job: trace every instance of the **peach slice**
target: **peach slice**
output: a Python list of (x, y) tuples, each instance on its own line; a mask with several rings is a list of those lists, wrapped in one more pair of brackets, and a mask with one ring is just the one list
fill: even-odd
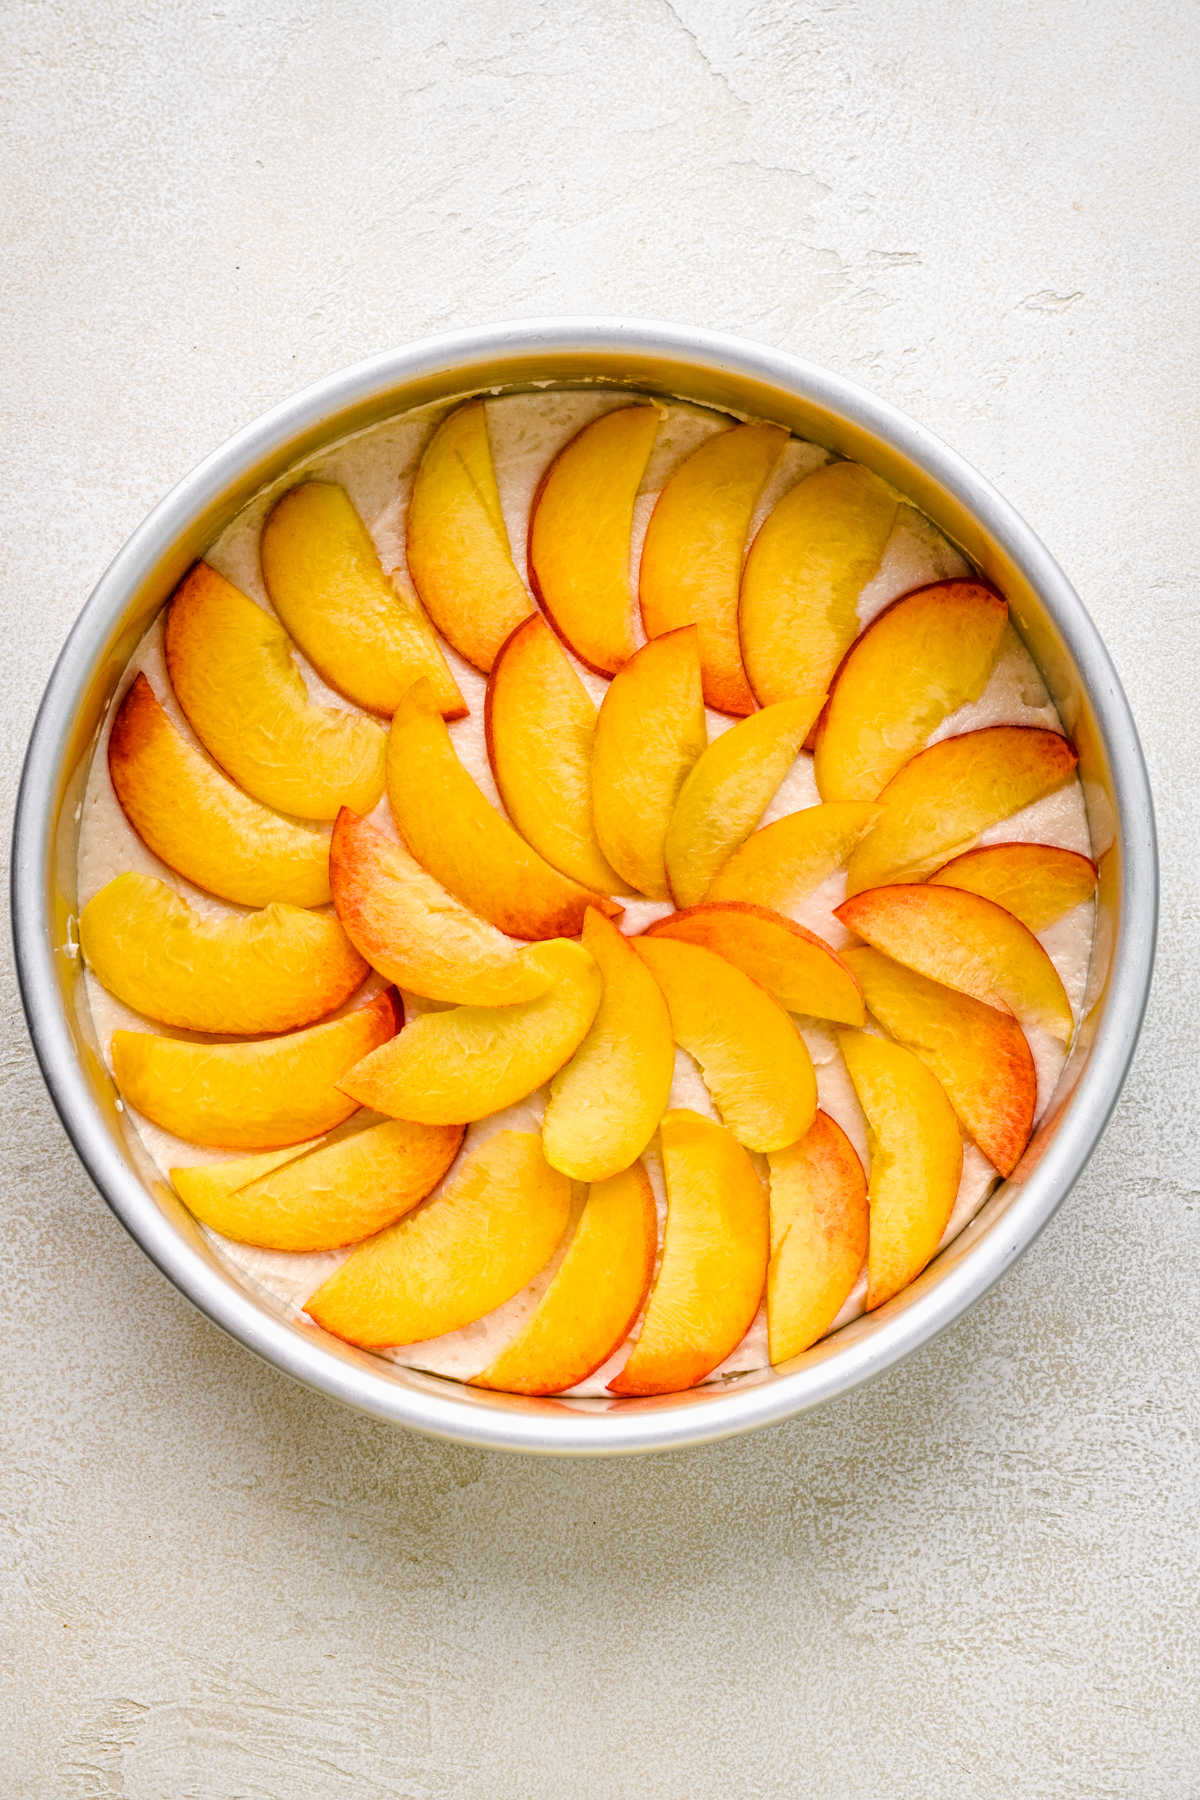
[(602, 856), (592, 824), (592, 756), (597, 710), (557, 639), (541, 615), (533, 615), (518, 627), (496, 656), (486, 690), (485, 723), (488, 754), (499, 793), (511, 820), (528, 843), (558, 871), (586, 887), (603, 892), (620, 888), (620, 879)]
[(289, 636), (274, 618), (203, 561), (193, 568), (173, 597), (166, 615), (165, 652), (172, 688), (197, 737), (222, 768), (254, 798), (273, 808), (309, 819), (332, 819), (343, 804), (369, 813), (383, 792), (385, 735), (378, 723), (359, 714), (313, 704), (292, 655)]
[(648, 1395), (683, 1390), (701, 1381), (735, 1349), (754, 1320), (763, 1291), (768, 1257), (768, 1207), (766, 1194), (749, 1155), (726, 1129), (690, 1110), (669, 1111), (661, 1120), (660, 1137), (668, 1203), (664, 1243), (659, 1268), (635, 1345), (620, 1372), (607, 1385), (617, 1395)]
[(676, 1043), (695, 1060), (725, 1124), (740, 1142), (756, 1152), (780, 1149), (801, 1137), (811, 1124), (816, 1108), (816, 1081), (809, 1052), (793, 1021), (764, 988), (713, 950), (667, 937), (647, 936), (635, 940), (637, 951), (644, 958), (666, 999)]
[(594, 959), (580, 944), (564, 939), (529, 947), (521, 954), (547, 986), (535, 999), (503, 1007), (462, 1006), (419, 1016), (380, 1054), (370, 1054), (341, 1077), (340, 1085), (352, 1098), (385, 1114), (433, 1125), (475, 1121), (526, 1098), (561, 1068), (583, 1039), (599, 1006), (603, 983)]
[(131, 825), (149, 848), (163, 862), (197, 886), (231, 902), (258, 908), (277, 900), (305, 908), (329, 902), (328, 833), (284, 817), (246, 795), (181, 736), (158, 701), (145, 675), (138, 673), (114, 717), (108, 745), (108, 765), (114, 791)]
[(308, 480), (291, 489), (276, 503), (263, 528), (260, 545), (261, 568), (268, 593), (285, 626), (325, 681), (367, 711), (389, 716), (403, 693), (421, 676), (431, 680), (440, 709), (447, 718), (463, 717), (468, 710), (423, 610), (406, 585), (398, 586), (385, 574), (373, 541), (344, 488), (331, 482)]
[(969, 846), (983, 831), (1063, 784), (1073, 773), (1077, 759), (1071, 744), (1059, 733), (1035, 727), (991, 726), (939, 741), (912, 759), (889, 783), (878, 799), (883, 810), (877, 823), (855, 849), (846, 868), (849, 894), (888, 883), (922, 880), (951, 854)]
[(250, 1158), (230, 1164), (173, 1169), (170, 1178), (181, 1198), (202, 1224), (235, 1241), (269, 1249), (298, 1253), (330, 1250), (354, 1243), (394, 1223), (429, 1194), (453, 1162), (464, 1134), (460, 1126), (431, 1127), (392, 1119), (288, 1158), (272, 1170), (260, 1167), (264, 1158)]
[(984, 897), (955, 888), (923, 885), (893, 885), (860, 893), (836, 908), (836, 916), (874, 948), (927, 978), (975, 997), (987, 1005), (1008, 1007), (1020, 1018), (1044, 1028), (1066, 1044), (1074, 1026), (1069, 1000), (1054, 964), (1032, 933), (1014, 916)]
[(837, 674), (816, 734), (814, 772), (823, 801), (873, 801), (897, 772), (951, 713), (980, 695), (991, 673), (1007, 621), (1007, 605), (999, 595), (978, 583), (958, 580), (935, 583), (896, 600), (873, 620), (847, 654)]
[(409, 571), (423, 603), (438, 629), (460, 655), (486, 674), (500, 648), (519, 623), (533, 611), (533, 605), (513, 563), (495, 475), (484, 400), (473, 400), (451, 412), (436, 429), (426, 448), (413, 484), (407, 519), (407, 556)]
[(626, 1169), (645, 1150), (669, 1101), (676, 1057), (670, 1017), (664, 997), (648, 967), (614, 924), (595, 910), (589, 910), (583, 928), (583, 946), (594, 958), (603, 979), (603, 995), (591, 1026), (571, 1060), (554, 1076), (543, 1122), (543, 1148), (550, 1164), (577, 1180), (598, 1181)]
[(167, 884), (148, 876), (126, 871), (112, 880), (83, 907), (79, 922), (80, 945), (85, 959), (103, 986), (131, 1009), (169, 1025), (194, 1031), (249, 1036), (292, 1030), (310, 1023), (341, 1006), (366, 976), (367, 968), (335, 917), (277, 903), (249, 916), (206, 917), (197, 912)]
[(621, 912), (620, 906), (564, 877), (532, 849), (501, 813), (489, 803), (457, 757), (428, 686), (419, 682), (397, 707), (389, 733), (386, 773), (389, 804), (401, 838), (418, 863), (458, 900), (502, 931), (526, 940), (578, 934), (590, 905), (612, 915)]
[(839, 1044), (866, 1120), (870, 1158), (868, 1198), (870, 1213), (867, 1310), (881, 1306), (917, 1277), (933, 1257), (951, 1216), (961, 1178), (963, 1142), (954, 1110), (934, 1075), (911, 1050), (864, 1032), (838, 1032)]
[(846, 861), (855, 846), (879, 816), (879, 808), (868, 803), (850, 802), (810, 806), (788, 815), (752, 833), (718, 871), (705, 897), (709, 901), (747, 901), (781, 912), (811, 892)]
[(689, 942), (715, 952), (767, 989), (788, 1010), (847, 1024), (861, 1025), (864, 1019), (863, 1000), (856, 981), (837, 954), (816, 934), (771, 910), (744, 902), (709, 902), (660, 919), (648, 927), (644, 936)]
[(752, 831), (798, 755), (814, 718), (813, 708), (805, 701), (785, 701), (760, 711), (722, 733), (702, 753), (683, 782), (666, 836), (665, 861), (671, 894), (678, 906), (691, 906), (702, 900), (722, 865)]
[(828, 1332), (856, 1282), (868, 1250), (869, 1215), (866, 1178), (857, 1155), (841, 1127), (824, 1111), (818, 1111), (811, 1128), (799, 1142), (769, 1157), (771, 1253), (767, 1277), (768, 1344), (771, 1363), (780, 1363), (800, 1354)]
[(1028, 1042), (1013, 1015), (918, 974), (869, 947), (844, 951), (843, 955), (862, 987), (868, 1009), (890, 1035), (916, 1052), (935, 1074), (968, 1134), (1001, 1175), (1009, 1176), (1024, 1150), (1033, 1126), (1037, 1097), (1037, 1071)]
[(770, 424), (744, 424), (717, 433), (703, 442), (674, 472), (658, 497), (644, 540), (640, 569), (640, 603), (646, 635), (651, 639), (690, 623), (697, 625), (706, 702), (717, 710), (738, 715), (752, 712), (756, 704), (743, 667), (738, 635), (738, 591), (747, 536), (757, 501), (788, 440), (787, 431)]
[(634, 503), (658, 429), (659, 411), (652, 405), (631, 405), (607, 413), (585, 426), (554, 459), (542, 479), (531, 508), (528, 542), (528, 561), (532, 591), (565, 643), (586, 666), (601, 674), (614, 674), (634, 653), (630, 556)]
[(385, 991), (360, 1008), (331, 1021), (270, 1040), (231, 1044), (202, 1043), (128, 1031), (115, 1032), (111, 1047), (115, 1083), (125, 1102), (166, 1131), (195, 1144), (245, 1150), (276, 1149), (322, 1134), (352, 1115), (358, 1104), (336, 1085), (347, 1071), (398, 1031), (404, 1019), (397, 996)]
[(494, 1134), (465, 1160), (442, 1192), (381, 1233), (358, 1246), (306, 1303), (305, 1310), (316, 1323), (341, 1338), (369, 1349), (418, 1342), (456, 1330), (490, 1312), (518, 1293), (551, 1258), (568, 1225), (571, 1205), (571, 1182), (545, 1163), (536, 1133), (505, 1131)]
[(932, 885), (946, 885), (974, 892), (994, 901), (1019, 918), (1031, 931), (1040, 932), (1093, 895), (1097, 880), (1097, 865), (1080, 853), (1059, 846), (1025, 842), (1010, 842), (977, 847), (949, 861), (928, 878)]
[(473, 1378), (472, 1385), (495, 1390), (537, 1395), (558, 1393), (586, 1379), (609, 1358), (624, 1340), (643, 1306), (653, 1273), (657, 1248), (657, 1212), (652, 1188), (642, 1164), (635, 1162), (629, 1169), (593, 1185), (565, 1257), (528, 1324), (485, 1370)]
[(883, 482), (859, 465), (839, 460), (819, 468), (791, 488), (775, 506), (753, 540), (742, 576), (739, 609), (740, 645), (751, 687), (763, 705), (789, 697), (809, 697), (819, 708), (842, 656), (858, 633), (857, 602), (861, 590), (876, 573), (894, 523), (899, 500)]
[(593, 750), (592, 785), (593, 823), (602, 854), (625, 882), (642, 894), (659, 901), (670, 899), (665, 860), (666, 833), (684, 780), (706, 746), (707, 736), (697, 630), (689, 625), (650, 641), (635, 653), (609, 684), (596, 720)]
[(330, 853), (330, 878), (334, 904), (349, 939), (377, 972), (401, 987), (428, 998), (453, 1003), (500, 1006), (532, 998), (546, 983), (520, 954), (520, 946), (469, 911), (430, 876), (405, 849), (370, 822), (345, 809), (335, 822)]

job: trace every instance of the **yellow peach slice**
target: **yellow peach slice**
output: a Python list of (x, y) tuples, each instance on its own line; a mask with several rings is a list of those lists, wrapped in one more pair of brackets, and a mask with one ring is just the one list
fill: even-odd
[(771, 512), (752, 543), (742, 576), (739, 611), (741, 649), (752, 690), (763, 705), (789, 697), (808, 697), (819, 708), (841, 659), (858, 632), (857, 603), (861, 590), (876, 574), (899, 507), (897, 497), (876, 477), (859, 465), (839, 460), (819, 468), (788, 491)]
[(643, 1306), (653, 1273), (657, 1247), (657, 1213), (652, 1187), (641, 1163), (592, 1186), (568, 1251), (529, 1323), (484, 1371), (472, 1379), (472, 1385), (495, 1390), (537, 1395), (558, 1393), (586, 1379), (609, 1358), (624, 1340)]
[(194, 1031), (249, 1036), (288, 1031), (310, 1023), (341, 1006), (365, 977), (368, 968), (335, 918), (277, 902), (252, 915), (202, 916), (163, 881), (128, 871), (111, 880), (81, 911), (79, 926), (82, 954), (102, 985), (129, 1008), (166, 1024)]
[(520, 954), (520, 946), (465, 908), (414, 860), (405, 849), (370, 822), (345, 809), (335, 822), (330, 853), (330, 879), (335, 908), (349, 939), (377, 972), (401, 987), (431, 999), (461, 1004), (504, 1005), (532, 998), (546, 983)]
[(599, 1181), (626, 1168), (644, 1152), (669, 1101), (675, 1058), (671, 1021), (666, 1002), (650, 970), (618, 928), (596, 910), (589, 910), (583, 928), (583, 946), (594, 958), (603, 979), (603, 995), (589, 1031), (569, 1062), (554, 1076), (543, 1122), (543, 1144), (549, 1163), (579, 1181)]
[(920, 589), (894, 602), (873, 620), (847, 654), (835, 678), (816, 734), (814, 768), (819, 792), (825, 801), (873, 801), (897, 772), (951, 713), (980, 695), (990, 675), (1007, 621), (1007, 603), (990, 589), (971, 581), (945, 581)]
[(874, 948), (914, 971), (992, 1006), (1007, 1006), (1020, 1018), (1044, 1028), (1065, 1043), (1071, 1038), (1073, 1022), (1069, 1000), (1053, 962), (1029, 930), (1014, 916), (984, 897), (955, 888), (923, 885), (893, 885), (857, 894), (835, 910), (838, 918)]
[(771, 1251), (767, 1277), (768, 1344), (771, 1363), (778, 1364), (800, 1354), (828, 1332), (856, 1282), (868, 1250), (869, 1215), (866, 1178), (859, 1160), (845, 1133), (828, 1114), (819, 1110), (810, 1129), (795, 1145), (769, 1156)]
[(612, 679), (600, 707), (595, 726), (592, 775), (593, 824), (602, 853), (621, 879), (639, 892), (658, 901), (670, 899), (664, 852), (668, 827), (685, 778), (705, 748), (707, 736), (697, 633), (694, 625), (664, 634), (641, 647)]
[(660, 1138), (668, 1204), (665, 1236), (659, 1268), (636, 1342), (622, 1369), (607, 1385), (617, 1395), (648, 1395), (683, 1390), (701, 1381), (737, 1347), (755, 1317), (763, 1291), (768, 1257), (768, 1208), (766, 1194), (749, 1155), (726, 1129), (693, 1112), (681, 1108), (667, 1113), (660, 1124)]
[(869, 1010), (891, 1036), (915, 1051), (936, 1076), (968, 1134), (1001, 1175), (1009, 1176), (1024, 1150), (1033, 1126), (1037, 1097), (1037, 1072), (1029, 1044), (1012, 1014), (927, 978), (868, 947), (846, 950), (843, 956), (859, 981)]
[(269, 596), (285, 626), (325, 681), (358, 705), (378, 714), (390, 715), (402, 693), (422, 676), (431, 680), (441, 712), (448, 718), (464, 717), (467, 708), (421, 605), (405, 584), (397, 586), (384, 571), (372, 539), (345, 490), (335, 483), (309, 480), (291, 489), (274, 507), (263, 528), (260, 545), (262, 574)]
[(603, 892), (620, 888), (620, 880), (603, 856), (596, 840), (592, 817), (592, 761), (597, 709), (546, 621), (535, 614), (518, 626), (496, 656), (486, 690), (485, 728), (488, 753), (497, 787), (510, 819), (527, 842), (559, 872), (586, 887)]
[(529, 574), (533, 592), (565, 643), (585, 665), (602, 674), (613, 674), (634, 653), (633, 600), (630, 583), (630, 546), (635, 498), (658, 430), (659, 412), (652, 404), (617, 408), (586, 425), (554, 459), (542, 479), (531, 508), (528, 543)]
[(1059, 733), (1034, 727), (992, 726), (944, 739), (914, 757), (889, 783), (879, 797), (881, 817), (852, 853), (846, 870), (849, 894), (890, 882), (920, 881), (953, 853), (968, 848), (983, 831), (1062, 785), (1073, 773), (1077, 759), (1071, 744)]
[(1097, 865), (1084, 855), (1059, 846), (1025, 842), (1007, 842), (978, 847), (952, 859), (928, 878), (931, 885), (946, 885), (974, 892), (1004, 907), (1036, 934), (1093, 896), (1097, 880)]
[(911, 1050), (864, 1032), (838, 1032), (839, 1044), (866, 1120), (870, 1161), (868, 1197), (870, 1211), (867, 1310), (881, 1306), (918, 1276), (934, 1255), (951, 1216), (961, 1177), (962, 1140), (955, 1112), (935, 1076)]
[(793, 1142), (810, 1127), (816, 1108), (816, 1081), (809, 1052), (794, 1022), (764, 988), (714, 951), (675, 939), (647, 935), (635, 940), (637, 951), (645, 960), (666, 999), (676, 1043), (695, 1060), (725, 1124), (739, 1141), (754, 1151), (776, 1150)]
[(247, 796), (179, 733), (158, 701), (145, 675), (138, 674), (117, 711), (109, 738), (108, 765), (114, 791), (131, 825), (155, 855), (187, 880), (225, 900), (256, 908), (277, 900), (306, 908), (326, 904), (330, 897), (328, 874), (328, 832), (284, 817)]
[(171, 1170), (171, 1181), (193, 1215), (212, 1230), (235, 1241), (274, 1250), (298, 1253), (335, 1249), (356, 1242), (394, 1223), (430, 1193), (454, 1161), (464, 1132), (461, 1126), (433, 1127), (391, 1119), (292, 1157), (271, 1171), (254, 1167), (264, 1159), (250, 1158), (236, 1163)]
[(678, 906), (691, 906), (703, 899), (722, 865), (752, 831), (798, 755), (814, 718), (813, 708), (805, 701), (785, 701), (756, 713), (722, 733), (702, 753), (683, 782), (666, 836), (665, 859), (670, 892)]
[(522, 1100), (549, 1080), (575, 1051), (588, 1030), (600, 1002), (603, 983), (594, 959), (581, 945), (566, 939), (528, 947), (521, 955), (548, 985), (535, 999), (502, 1007), (461, 1006), (416, 1017), (381, 1054), (370, 1054), (341, 1078), (342, 1089), (357, 1101), (387, 1115), (433, 1124), (475, 1121)]
[(646, 929), (646, 938), (664, 937), (698, 945), (719, 954), (769, 991), (788, 1010), (847, 1024), (861, 1025), (864, 1019), (863, 1000), (856, 981), (837, 954), (816, 934), (773, 911), (744, 902), (709, 902), (656, 921)]
[(620, 906), (564, 877), (531, 848), (501, 813), (489, 803), (458, 758), (428, 686), (419, 682), (397, 707), (389, 733), (386, 772), (388, 801), (401, 838), (416, 861), (458, 900), (499, 929), (524, 940), (578, 934), (588, 907), (595, 906), (611, 915), (620, 913)]
[(323, 1145), (327, 1140), (322, 1136), (274, 1150), (254, 1153), (231, 1160), (172, 1168), (169, 1172), (172, 1184), (195, 1216), (205, 1222), (205, 1213), (211, 1210), (215, 1214), (225, 1208), (235, 1192)]
[(488, 673), (499, 649), (519, 623), (533, 611), (532, 603), (513, 563), (497, 485), (483, 400), (473, 400), (451, 412), (439, 425), (426, 448), (413, 485), (407, 519), (407, 557), (410, 574), (430, 617), (454, 649), (477, 669)]
[(812, 891), (845, 862), (856, 845), (878, 817), (879, 808), (866, 802), (818, 804), (787, 815), (752, 833), (719, 869), (705, 897), (709, 901), (747, 901), (781, 912)]
[(537, 1134), (504, 1130), (492, 1136), (463, 1162), (442, 1192), (383, 1232), (358, 1246), (306, 1303), (305, 1312), (331, 1334), (369, 1349), (418, 1342), (456, 1330), (492, 1311), (523, 1289), (553, 1254), (570, 1222), (571, 1182), (545, 1164)]
[(165, 653), (173, 690), (196, 735), (212, 757), (249, 795), (267, 805), (307, 819), (333, 819), (342, 804), (369, 813), (383, 792), (385, 735), (378, 723), (360, 714), (313, 704), (293, 658), (289, 636), (272, 616), (205, 563), (198, 563), (176, 591), (166, 615)]
[(263, 1041), (229, 1044), (202, 1043), (128, 1031), (115, 1032), (111, 1045), (114, 1079), (124, 1101), (164, 1130), (192, 1143), (241, 1150), (275, 1149), (322, 1134), (352, 1115), (358, 1104), (336, 1085), (350, 1068), (398, 1032), (403, 1017), (396, 997), (388, 991), (357, 1010), (305, 1030)]
[(687, 624), (697, 625), (706, 702), (720, 711), (740, 715), (752, 712), (756, 704), (743, 668), (738, 636), (738, 593), (747, 536), (757, 501), (786, 444), (788, 434), (780, 426), (745, 423), (707, 438), (674, 472), (660, 494), (650, 520), (642, 551), (639, 586), (642, 617), (647, 637), (654, 638)]

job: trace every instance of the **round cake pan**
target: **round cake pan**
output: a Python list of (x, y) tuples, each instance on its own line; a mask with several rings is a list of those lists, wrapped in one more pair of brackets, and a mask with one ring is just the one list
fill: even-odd
[[(1156, 925), (1157, 871), (1151, 796), (1134, 724), (1106, 650), (1083, 604), (1035, 534), (983, 478), (929, 432), (857, 386), (793, 355), (713, 333), (637, 321), (593, 319), (523, 323), (448, 334), (390, 352), (317, 383), (238, 434), (179, 483), (132, 536), (89, 597), (52, 673), (30, 740), (17, 807), (12, 874), (14, 936), (21, 989), (35, 1049), (58, 1112), (92, 1180), (125, 1227), (176, 1286), (221, 1327), (281, 1370), (372, 1415), (462, 1443), (532, 1452), (597, 1454), (665, 1449), (707, 1441), (785, 1419), (881, 1373), (952, 1322), (1029, 1246), (1078, 1179), (1110, 1116), (1135, 1045), (1150, 982)], [(405, 409), (472, 393), (527, 389), (542, 383), (609, 384), (676, 396), (781, 424), (882, 474), (923, 510), (1005, 596), (1077, 746), (1094, 845), (1102, 853), (1097, 928), (1084, 1022), (1056, 1094), (1018, 1169), (911, 1288), (789, 1363), (674, 1396), (637, 1400), (530, 1399), (479, 1391), (388, 1363), (332, 1339), (244, 1284), (152, 1171), (124, 1123), (87, 1014), (76, 947), (75, 860), (78, 806), (90, 753), (110, 697), (136, 642), (185, 571), (255, 493), (323, 446)]]

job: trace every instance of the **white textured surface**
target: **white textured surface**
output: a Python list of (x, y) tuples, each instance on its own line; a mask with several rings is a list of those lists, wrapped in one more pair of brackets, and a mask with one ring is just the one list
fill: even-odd
[(303, 382), (378, 347), (455, 323), (559, 311), (626, 311), (736, 328), (856, 374), (950, 439), (1035, 522), (1075, 579), (1111, 646), (1143, 732), (1159, 806), (1166, 892), (1158, 980), (1141, 1051), (1103, 1148), (1056, 1222), (998, 1291), (901, 1370), (818, 1415), (728, 1446), (642, 1463), (555, 1465), (447, 1449), (361, 1420), (299, 1390), (226, 1341), (168, 1288), (90, 1192), (44, 1098), (4, 969), (4, 1457), (0, 1465), (0, 1792), (25, 1800), (626, 1800), (725, 1800), (732, 1795), (891, 1799), (1193, 1800), (1200, 1789), (1197, 1395), (1197, 672), (1196, 11), (1184, 4), (663, 0), (328, 5), (32, 2), (3, 7), (5, 261), (3, 630), (13, 654), (0, 672), (6, 806), (42, 679), (95, 574), (166, 486), (232, 429)]

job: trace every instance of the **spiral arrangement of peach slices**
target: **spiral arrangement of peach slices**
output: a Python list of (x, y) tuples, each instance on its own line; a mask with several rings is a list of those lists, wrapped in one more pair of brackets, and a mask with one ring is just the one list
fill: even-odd
[[(231, 1155), (172, 1170), (174, 1188), (198, 1221), (230, 1240), (292, 1253), (353, 1247), (305, 1305), (312, 1321), (361, 1347), (403, 1347), (475, 1322), (553, 1271), (516, 1335), (474, 1380), (485, 1387), (542, 1395), (571, 1388), (629, 1347), (607, 1387), (620, 1396), (668, 1392), (703, 1380), (737, 1347), (766, 1300), (770, 1360), (786, 1362), (828, 1332), (866, 1264), (866, 1306), (880, 1306), (918, 1275), (939, 1247), (959, 1188), (965, 1134), (1001, 1176), (1013, 1171), (1031, 1133), (1038, 1084), (1025, 1026), (1070, 1040), (1072, 1008), (1037, 932), (1092, 893), (1094, 865), (1061, 846), (977, 840), (1073, 775), (1075, 751), (1056, 731), (1001, 725), (928, 741), (987, 682), (1007, 619), (1004, 600), (976, 580), (945, 580), (902, 596), (860, 632), (855, 601), (879, 565), (899, 502), (864, 468), (834, 460), (796, 482), (746, 545), (757, 501), (787, 439), (778, 426), (730, 423), (680, 463), (657, 499), (633, 585), (630, 521), (661, 414), (653, 403), (622, 404), (581, 429), (545, 472), (531, 511), (528, 590), (510, 555), (482, 401), (456, 408), (432, 434), (410, 494), (406, 578), (389, 578), (349, 497), (336, 483), (306, 478), (277, 501), (260, 536), (269, 612), (201, 562), (173, 595), (165, 621), (165, 661), (186, 734), (140, 672), (116, 709), (107, 752), (112, 784), (126, 817), (157, 859), (224, 907), (191, 902), (159, 878), (121, 873), (82, 909), (81, 950), (102, 986), (167, 1032), (116, 1031), (110, 1060), (123, 1101), (169, 1134)], [(865, 1118), (870, 1175), (819, 1094), (797, 1015), (831, 1025)], [(454, 657), (486, 674), (486, 744), (503, 811), (490, 802), (459, 758), (448, 723), (466, 714)], [(847, 897), (835, 914), (860, 945), (839, 953), (788, 914), (843, 867)], [(822, 802), (760, 825), (783, 778), (808, 754)], [(670, 1105), (677, 1047), (697, 1065), (719, 1120)], [(465, 1130), (547, 1089), (540, 1129)], [(675, 906), (634, 935), (616, 923), (632, 899)], [(315, 703), (293, 647), (352, 707)], [(654, 1143), (666, 1183), (665, 1229), (642, 1159)], [(575, 663), (609, 680), (598, 712)]]

